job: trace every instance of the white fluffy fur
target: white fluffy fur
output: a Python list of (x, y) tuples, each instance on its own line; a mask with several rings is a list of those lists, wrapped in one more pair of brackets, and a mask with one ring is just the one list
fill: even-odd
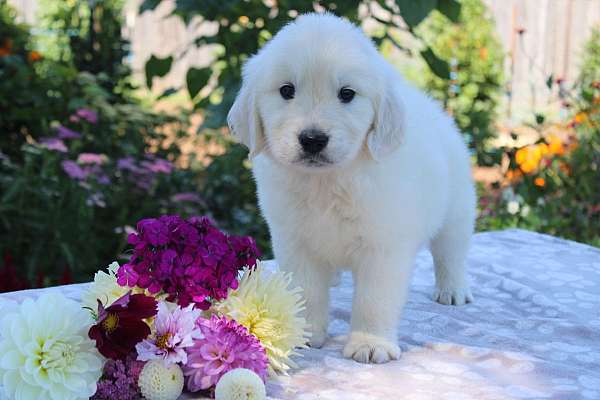
[[(304, 288), (307, 304), (307, 318), (312, 327), (311, 346), (321, 346), (326, 339), (328, 319), (328, 290), (336, 271), (343, 267), (352, 271), (355, 284), (351, 330), (343, 355), (361, 362), (385, 362), (399, 357), (396, 326), (407, 297), (410, 276), (416, 253), (422, 245), (429, 243), (435, 262), (436, 288), (434, 297), (439, 303), (460, 305), (472, 300), (466, 277), (465, 262), (475, 214), (475, 199), (467, 150), (455, 125), (438, 104), (410, 85), (383, 59), (371, 42), (358, 28), (348, 22), (328, 14), (307, 14), (283, 28), (260, 52), (246, 63), (243, 72), (243, 85), (229, 115), (229, 123), (235, 135), (250, 148), (261, 208), (269, 225), (276, 259), (284, 270), (293, 271), (296, 282)], [(332, 163), (312, 167), (300, 160), (301, 148), (298, 139), (300, 130), (318, 127), (331, 137), (323, 153)], [(342, 86), (349, 86), (357, 92), (355, 98), (345, 105), (337, 98)], [(283, 100), (278, 89), (285, 83), (293, 83), (297, 93), (292, 100)]]

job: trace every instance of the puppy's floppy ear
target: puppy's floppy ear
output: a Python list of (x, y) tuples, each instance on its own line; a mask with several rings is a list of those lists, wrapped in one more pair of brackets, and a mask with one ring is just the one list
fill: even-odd
[(250, 149), (249, 157), (251, 159), (254, 157), (264, 148), (265, 144), (264, 134), (256, 102), (256, 94), (246, 78), (228, 114), (227, 120), (230, 130), (239, 141)]
[(398, 97), (395, 85), (391, 85), (384, 88), (380, 96), (376, 101), (376, 112), (373, 127), (367, 138), (367, 146), (372, 156), (375, 160), (379, 160), (391, 153), (401, 144), (403, 136), (404, 124), (404, 111), (402, 102)]

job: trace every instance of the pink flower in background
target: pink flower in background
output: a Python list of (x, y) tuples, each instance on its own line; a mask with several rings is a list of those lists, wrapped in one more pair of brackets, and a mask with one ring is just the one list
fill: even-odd
[(54, 151), (65, 153), (69, 150), (68, 149), (63, 141), (59, 138), (42, 138), (41, 137), (40, 142), (41, 145), (49, 150)]
[(155, 322), (155, 332), (151, 338), (143, 341), (136, 346), (136, 350), (138, 354), (138, 360), (145, 361), (156, 359), (162, 359), (167, 363), (172, 364), (180, 362), (187, 363), (187, 354), (185, 349), (192, 346), (195, 339), (201, 338), (201, 334), (200, 330), (196, 325), (196, 321), (202, 312), (198, 309), (194, 309), (193, 303), (184, 308), (177, 306), (174, 310), (170, 311), (166, 303), (160, 302), (158, 308), (158, 312)]
[(77, 132), (65, 127), (62, 125), (57, 125), (56, 129), (58, 133), (58, 138), (63, 139), (76, 139), (81, 138), (81, 134)]
[(81, 108), (77, 110), (75, 114), (70, 117), (71, 122), (78, 122), (82, 119), (90, 123), (95, 124), (98, 122), (98, 116), (97, 112), (87, 108)]
[(81, 164), (92, 164), (101, 165), (105, 163), (107, 159), (106, 155), (101, 154), (91, 153), (80, 153), (77, 159), (77, 162)]
[(73, 179), (79, 180), (83, 180), (87, 177), (87, 173), (75, 162), (71, 160), (65, 160), (60, 164), (67, 175)]
[(187, 389), (193, 392), (212, 388), (224, 374), (236, 368), (245, 368), (253, 371), (265, 381), (267, 377), (267, 369), (268, 361), (265, 350), (258, 339), (248, 332), (246, 328), (235, 321), (213, 315), (210, 319), (200, 318), (197, 322), (203, 337), (194, 341), (194, 346), (187, 349), (188, 355), (187, 363), (183, 366)]
[(178, 193), (171, 196), (171, 201), (174, 202), (189, 202), (200, 203), (203, 201), (202, 200), (198, 194), (191, 192), (184, 192), (182, 193)]

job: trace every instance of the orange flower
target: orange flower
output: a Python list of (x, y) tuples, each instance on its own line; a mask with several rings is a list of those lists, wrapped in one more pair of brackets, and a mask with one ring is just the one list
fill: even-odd
[(489, 53), (487, 48), (485, 47), (481, 47), (479, 51), (479, 55), (482, 60), (487, 60), (488, 56)]
[(600, 96), (598, 96), (593, 99), (593, 104), (600, 104)]
[(545, 179), (541, 177), (536, 177), (534, 181), (534, 184), (539, 187), (544, 187), (545, 185)]
[(563, 155), (565, 151), (564, 146), (562, 141), (558, 136), (552, 135), (548, 138), (548, 145), (549, 153), (553, 155)]
[(515, 160), (519, 166), (521, 170), (525, 173), (530, 173), (536, 170), (544, 154), (548, 151), (546, 147), (535, 145), (520, 148), (515, 155)]
[(520, 165), (524, 163), (527, 160), (528, 156), (528, 151), (527, 147), (523, 147), (523, 148), (518, 149), (515, 155), (515, 161)]
[(31, 51), (28, 55), (28, 60), (31, 62), (35, 62), (40, 60), (43, 58), (41, 54), (39, 52), (35, 51)]
[(574, 123), (579, 124), (580, 124), (586, 121), (588, 117), (586, 113), (582, 112), (577, 113), (574, 118)]

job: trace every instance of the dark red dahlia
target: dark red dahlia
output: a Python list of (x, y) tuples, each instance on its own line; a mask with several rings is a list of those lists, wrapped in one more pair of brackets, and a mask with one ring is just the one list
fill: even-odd
[(88, 334), (90, 338), (96, 341), (96, 346), (101, 354), (110, 359), (123, 359), (135, 349), (135, 345), (147, 337), (150, 333), (150, 327), (142, 320), (155, 316), (157, 312), (157, 303), (154, 298), (141, 294), (133, 294), (129, 292), (106, 308), (98, 300), (98, 316), (97, 323), (91, 327)]

